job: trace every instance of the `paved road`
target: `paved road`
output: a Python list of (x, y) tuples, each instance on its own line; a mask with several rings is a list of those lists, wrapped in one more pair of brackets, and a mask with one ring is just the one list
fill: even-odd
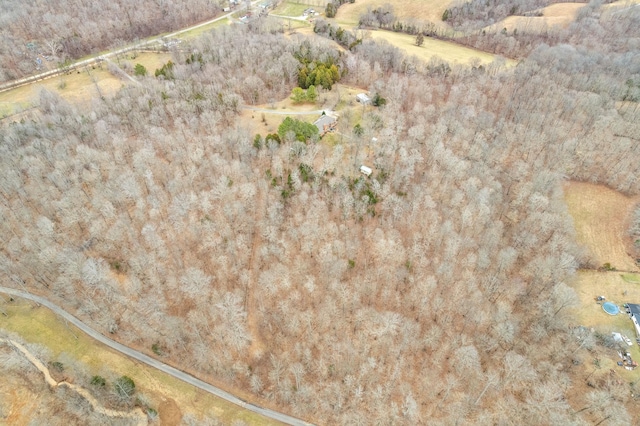
[(40, 304), (52, 310), (53, 312), (62, 317), (93, 338), (121, 353), (135, 359), (216, 396), (246, 409), (286, 424), (298, 426), (312, 426), (311, 424), (299, 419), (268, 409), (246, 402), (227, 392), (157, 360), (138, 351), (128, 347), (108, 338), (85, 324), (75, 317), (49, 301), (39, 296), (22, 291), (10, 288), (0, 287), (0, 292), (13, 296), (27, 299)]
[[(176, 37), (186, 32), (206, 26), (221, 20), (227, 19), (243, 9), (238, 7), (238, 9), (202, 23), (179, 30), (168, 34), (143, 41), (138, 43), (132, 44), (120, 49), (114, 50), (104, 54), (73, 63), (67, 69), (75, 69), (90, 65), (107, 59), (114, 56), (133, 50), (142, 48), (149, 45), (157, 43), (162, 43), (164, 39)], [(66, 71), (59, 68), (20, 79), (7, 82), (0, 84), (0, 92), (8, 90), (41, 80), (53, 77)], [(261, 0), (254, 0), (252, 3), (253, 6)]]

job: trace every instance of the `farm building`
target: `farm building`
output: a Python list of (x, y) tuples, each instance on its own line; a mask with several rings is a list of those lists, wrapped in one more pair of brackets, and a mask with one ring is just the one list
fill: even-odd
[(322, 115), (319, 119), (314, 122), (314, 125), (318, 128), (320, 136), (322, 136), (331, 131), (336, 127), (337, 123), (337, 118), (327, 115)]

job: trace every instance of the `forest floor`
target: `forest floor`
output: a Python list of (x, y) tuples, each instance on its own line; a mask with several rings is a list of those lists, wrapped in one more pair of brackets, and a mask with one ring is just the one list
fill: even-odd
[[(70, 359), (81, 364), (88, 371), (89, 375), (100, 375), (104, 377), (117, 377), (125, 374), (134, 380), (138, 393), (144, 394), (160, 414), (162, 424), (165, 420), (181, 418), (183, 413), (188, 412), (199, 418), (204, 416), (216, 418), (225, 424), (230, 424), (236, 420), (241, 420), (249, 424), (278, 424), (228, 402), (222, 400), (161, 372), (134, 361), (113, 351), (85, 335), (74, 327), (65, 323), (45, 307), (34, 307), (34, 304), (19, 300), (9, 303), (2, 302), (2, 309), (8, 316), (0, 316), (0, 329), (18, 334), (26, 343), (35, 343), (44, 346), (50, 351), (52, 360), (63, 360)], [(19, 404), (20, 402), (11, 398), (21, 398), (22, 392), (8, 392), (0, 392), (0, 399), (6, 404)]]
[[(635, 343), (630, 347), (625, 346), (634, 360), (640, 361), (640, 349), (635, 342), (636, 334), (633, 324), (622, 308), (623, 303), (640, 303), (640, 273), (613, 271), (603, 271), (596, 269), (607, 262), (619, 270), (640, 271), (626, 249), (630, 241), (627, 232), (634, 207), (640, 201), (639, 197), (628, 197), (604, 186), (580, 182), (569, 182), (564, 187), (566, 204), (573, 219), (578, 243), (587, 250), (592, 264), (591, 269), (579, 270), (572, 285), (579, 298), (579, 305), (571, 311), (573, 325), (582, 325), (604, 335), (609, 335), (613, 332), (619, 332), (627, 336)], [(616, 365), (619, 358), (615, 350), (598, 347), (593, 353), (594, 359), (584, 363), (584, 376), (594, 379), (603, 378), (612, 371), (629, 383), (640, 380), (640, 369), (629, 371)], [(601, 294), (621, 307), (622, 312), (615, 316), (608, 315), (594, 299)], [(640, 414), (636, 406), (634, 415)]]

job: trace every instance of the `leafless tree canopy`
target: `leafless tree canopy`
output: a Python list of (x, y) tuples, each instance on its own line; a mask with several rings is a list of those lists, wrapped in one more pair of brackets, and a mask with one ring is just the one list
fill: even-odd
[[(50, 93), (42, 92), (39, 120), (11, 124), (0, 133), (0, 269), (4, 282), (46, 294), (104, 332), (113, 331), (120, 341), (148, 349), (157, 341), (166, 357), (197, 373), (253, 393), (258, 401), (298, 416), (328, 424), (583, 424), (589, 415), (629, 420), (624, 404), (629, 396), (611, 382), (575, 399), (589, 409), (570, 405), (575, 356), (589, 356), (568, 331), (566, 313), (577, 297), (567, 283), (581, 262), (559, 184), (566, 178), (602, 183), (627, 193), (639, 193), (638, 104), (621, 101), (620, 92), (633, 72), (637, 51), (621, 49), (604, 54), (594, 47), (598, 34), (578, 45), (539, 46), (528, 60), (508, 70), (500, 60), (484, 67), (460, 68), (435, 60), (427, 64), (403, 56), (396, 48), (366, 41), (352, 52), (339, 54), (319, 39), (289, 38), (244, 28), (214, 32), (196, 43), (204, 63), (185, 64), (185, 58), (176, 57), (175, 80), (145, 78), (143, 86), (127, 86), (112, 99), (96, 102), (90, 111), (79, 111)], [(332, 147), (288, 141), (255, 149), (252, 136), (237, 118), (240, 105), (287, 97), (297, 80), (298, 57), (303, 54), (320, 59), (334, 55), (347, 83), (369, 88), (387, 98), (386, 106), (365, 112), (359, 137)], [(357, 169), (368, 152), (374, 172), (370, 179), (359, 178)]]
[(213, 17), (222, 10), (217, 1), (200, 0), (158, 1), (146, 0), (133, 2), (116, 0), (112, 1), (66, 0), (53, 1), (21, 0), (8, 0), (0, 2), (0, 35), (2, 39), (0, 50), (0, 81), (14, 79), (35, 71), (38, 57), (43, 61), (49, 60), (56, 64), (67, 59), (74, 59), (126, 42), (179, 29)]

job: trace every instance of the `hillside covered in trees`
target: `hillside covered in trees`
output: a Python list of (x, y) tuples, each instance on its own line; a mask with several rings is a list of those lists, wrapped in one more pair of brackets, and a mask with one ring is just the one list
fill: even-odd
[[(171, 75), (141, 79), (141, 85), (126, 86), (113, 99), (96, 99), (91, 110), (79, 110), (50, 93), (42, 92), (38, 119), (11, 123), (0, 132), (0, 269), (4, 283), (45, 295), (121, 342), (150, 350), (153, 344), (173, 363), (231, 388), (251, 392), (257, 402), (321, 424), (593, 424), (607, 417), (609, 425), (631, 423), (629, 384), (612, 381), (595, 383), (587, 392), (573, 393), (589, 348), (574, 337), (565, 314), (577, 298), (568, 283), (577, 268), (590, 262), (576, 246), (572, 225), (562, 198), (562, 181), (572, 179), (601, 183), (631, 195), (640, 192), (638, 153), (640, 110), (627, 96), (640, 80), (639, 54), (637, 25), (623, 41), (616, 21), (601, 19), (595, 6), (583, 21), (593, 30), (554, 45), (539, 43), (518, 66), (457, 67), (405, 57), (397, 48), (367, 40), (342, 53), (322, 38), (288, 37), (259, 25), (219, 29), (193, 43), (201, 57), (196, 62), (176, 53)], [(341, 82), (382, 94), (387, 104), (364, 111), (360, 128), (334, 147), (317, 140), (302, 142), (293, 135), (259, 144), (238, 119), (241, 106), (285, 98), (297, 84), (302, 63), (331, 61), (340, 70)], [(368, 180), (356, 172), (365, 157), (372, 159), (374, 174)], [(635, 8), (624, 19), (639, 19)]]
[(0, 34), (2, 38), (0, 49), (0, 81), (11, 80), (36, 72), (38, 67), (49, 62), (56, 66), (68, 60), (76, 59), (82, 56), (143, 38), (180, 29), (213, 17), (222, 10), (218, 3), (206, 0), (174, 1), (153, 1), (147, 0), (134, 2), (120, 1), (98, 2), (80, 0), (34, 1), (8, 0), (0, 2)]

